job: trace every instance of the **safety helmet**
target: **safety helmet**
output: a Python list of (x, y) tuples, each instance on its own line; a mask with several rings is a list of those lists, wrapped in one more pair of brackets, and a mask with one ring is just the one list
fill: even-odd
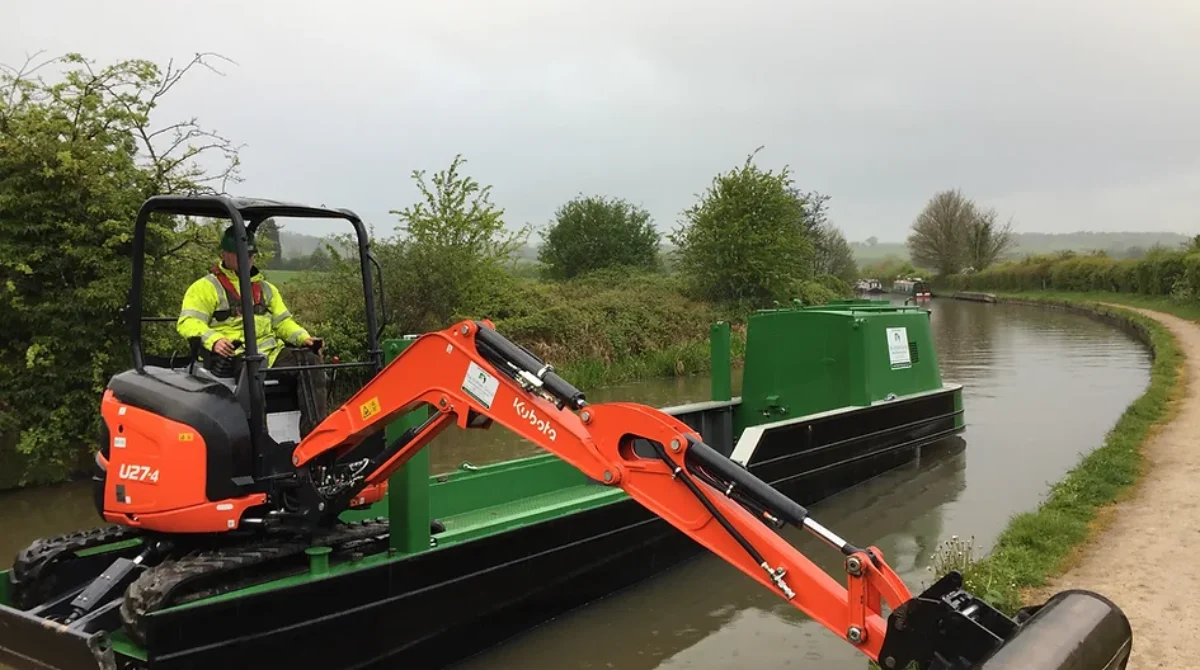
[[(223, 251), (236, 252), (237, 248), (236, 241), (234, 236), (235, 232), (232, 225), (225, 230), (221, 239), (220, 247)], [(257, 248), (253, 234), (247, 234), (247, 249), (248, 253), (257, 253)]]

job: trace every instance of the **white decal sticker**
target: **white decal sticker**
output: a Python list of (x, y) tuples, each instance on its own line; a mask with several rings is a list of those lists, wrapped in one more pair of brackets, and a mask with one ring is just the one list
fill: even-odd
[(121, 436), (113, 438), (113, 446), (116, 448), (124, 448), (126, 445), (126, 438)]
[(127, 408), (123, 406), (119, 408), (118, 413), (119, 416), (124, 416), (126, 413)]
[(525, 406), (524, 402), (518, 398), (514, 398), (514, 408), (519, 417), (527, 421), (538, 430), (549, 437), (550, 441), (555, 441), (556, 437), (556, 430), (550, 425), (548, 421), (537, 416), (533, 408)]
[(461, 388), (486, 408), (490, 409), (498, 389), (498, 380), (472, 361), (469, 365), (462, 383)]
[(159, 475), (159, 471), (144, 465), (128, 464), (122, 464), (119, 469), (118, 478), (127, 480), (157, 482)]
[(902, 327), (896, 328), (887, 328), (886, 333), (888, 344), (889, 357), (892, 370), (912, 367), (907, 337), (906, 328)]

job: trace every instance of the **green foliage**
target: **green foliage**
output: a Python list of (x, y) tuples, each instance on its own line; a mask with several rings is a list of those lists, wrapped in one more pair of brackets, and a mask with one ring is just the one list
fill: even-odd
[(411, 332), (445, 327), (458, 313), (479, 309), (481, 295), (504, 277), (504, 268), (510, 258), (525, 242), (529, 233), (528, 225), (514, 232), (505, 227), (504, 210), (490, 202), (491, 185), (482, 187), (475, 179), (461, 175), (462, 157), (456, 156), (449, 167), (433, 176), (432, 188), (426, 183), (424, 170), (415, 170), (412, 174), (424, 200), (392, 213), (399, 217), (406, 238), (377, 242), (381, 257), (389, 261), (385, 271), (395, 292), (388, 301), (396, 307), (397, 324)]
[[(477, 292), (473, 307), (458, 309), (449, 321), (422, 329), (393, 323), (386, 331), (385, 338), (443, 328), (461, 318), (488, 318), (508, 337), (556, 366), (565, 377), (584, 389), (643, 377), (704, 373), (709, 365), (707, 342), (709, 324), (721, 319), (743, 324), (745, 314), (732, 310), (722, 310), (686, 297), (680, 278), (647, 271), (610, 267), (557, 283), (501, 274)], [(294, 311), (305, 314), (305, 322), (327, 337), (329, 349), (347, 360), (360, 360), (366, 335), (363, 325), (361, 287), (355, 284), (350, 262), (345, 264), (345, 275), (335, 278), (308, 273), (293, 277), (288, 288)], [(404, 288), (391, 278), (388, 283), (390, 313), (395, 296), (404, 294)], [(396, 247), (384, 247), (396, 256), (380, 258), (386, 273), (400, 255)], [(810, 295), (829, 296), (830, 289), (814, 280)]]
[(942, 278), (936, 284), (947, 290), (1013, 291), (1040, 290), (1077, 291), (1098, 291), (1171, 297), (1175, 302), (1186, 303), (1200, 298), (1200, 248), (1191, 243), (1176, 249), (1154, 248), (1139, 259), (1114, 259), (1102, 252), (1080, 255), (1070, 252), (1033, 256), (1000, 264), (978, 273), (954, 275)]
[(853, 252), (840, 230), (828, 224), (823, 224), (814, 228), (810, 233), (814, 240), (813, 273), (818, 274), (828, 274), (839, 278), (846, 282), (851, 283), (858, 279), (859, 275)]
[(885, 283), (885, 289), (888, 283), (900, 278), (911, 277), (928, 277), (932, 273), (928, 270), (916, 267), (909, 261), (894, 256), (890, 256), (882, 260), (861, 266), (860, 275), (865, 278), (875, 278)]
[(282, 269), (284, 251), (280, 236), (280, 230), (276, 221), (272, 217), (260, 222), (256, 232), (256, 238), (259, 249), (259, 259), (255, 262), (261, 269)]
[[(151, 194), (210, 192), (234, 176), (237, 165), (236, 148), (191, 121), (154, 126), (150, 116), (165, 94), (195, 65), (206, 63), (203, 55), (179, 70), (139, 60), (123, 61), (100, 69), (75, 53), (34, 67), (0, 70), (0, 310), (5, 316), (5, 336), (0, 343), (0, 428), (0, 443), (8, 443), (15, 434), (15, 449), (23, 466), (16, 483), (54, 481), (85, 465), (97, 431), (99, 397), (111, 374), (128, 365), (126, 328), (121, 312), (128, 288), (133, 223), (142, 201)], [(201, 223), (154, 219), (146, 233), (145, 315), (175, 314), (186, 283), (211, 262), (217, 232)], [(219, 173), (208, 173), (197, 164), (201, 155), (216, 152), (229, 164)], [(54, 63), (65, 68), (59, 81), (48, 82), (33, 73)], [(168, 341), (148, 331), (148, 344)]]
[[(477, 206), (475, 216), (462, 216), (462, 192), (474, 189), (469, 180), (439, 178), (444, 192), (460, 194), (436, 197), (437, 206), (408, 209), (408, 219), (420, 222), (422, 235), (402, 239), (375, 240), (372, 246), (384, 273), (389, 324), (383, 336), (392, 337), (441, 329), (462, 318), (489, 318), (508, 336), (561, 367), (585, 361), (625, 367), (626, 373), (603, 375), (610, 380), (636, 370), (661, 369), (660, 365), (645, 366), (647, 359), (675, 350), (670, 369), (690, 372), (698, 365), (689, 344), (707, 339), (708, 326), (720, 312), (712, 307), (684, 296), (682, 281), (653, 271), (625, 266), (601, 269), (560, 282), (546, 283), (508, 271), (504, 259), (519, 240), (509, 235), (501, 244), (482, 244), (477, 241), (501, 231), (498, 210)], [(304, 273), (289, 279), (289, 304), (345, 361), (360, 358), (365, 337), (364, 308), (356, 258), (341, 256), (332, 244), (333, 268), (327, 273)], [(439, 221), (429, 221), (431, 212), (441, 212)], [(448, 184), (454, 180), (460, 185), (452, 190)], [(460, 230), (474, 227), (475, 235)]]
[(1154, 353), (1150, 384), (1144, 393), (1128, 407), (1106, 437), (1103, 445), (1089, 454), (1059, 482), (1053, 486), (1045, 501), (1034, 511), (1015, 516), (998, 538), (990, 555), (962, 567), (967, 588), (1010, 615), (1023, 606), (1021, 590), (1045, 586), (1048, 579), (1064, 570), (1071, 554), (1094, 534), (1093, 522), (1100, 509), (1121, 499), (1141, 475), (1143, 464), (1142, 450), (1154, 426), (1167, 418), (1171, 397), (1180, 388), (1183, 354), (1171, 332), (1155, 320), (1125, 309), (1106, 307), (1098, 302), (1113, 302), (1162, 310), (1195, 320), (1200, 316), (1200, 308), (1193, 306), (1181, 308), (1164, 298), (1137, 297), (1120, 294), (1081, 294), (1033, 292), (1001, 295), (1006, 299), (1061, 306), (1092, 312), (1129, 327), (1150, 345)]
[(684, 212), (685, 222), (669, 237), (678, 247), (678, 270), (688, 281), (693, 294), (702, 299), (717, 302), (765, 305), (774, 300), (789, 300), (796, 285), (811, 276), (812, 242), (807, 233), (809, 226), (806, 202), (795, 194), (789, 169), (785, 167), (778, 173), (755, 166), (752, 153), (742, 166), (717, 176), (698, 203)]
[(649, 212), (620, 199), (610, 199), (597, 196), (586, 197), (580, 196), (559, 207), (555, 214), (555, 221), (547, 230), (542, 232), (543, 244), (540, 248), (538, 258), (544, 264), (547, 276), (556, 279), (567, 279), (599, 269), (624, 266), (652, 270), (658, 269), (659, 235), (653, 225)]

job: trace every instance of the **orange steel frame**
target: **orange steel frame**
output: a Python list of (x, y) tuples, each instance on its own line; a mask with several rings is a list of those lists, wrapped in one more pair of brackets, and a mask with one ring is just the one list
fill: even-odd
[[(422, 335), (370, 382), (306, 436), (294, 451), (293, 464), (298, 467), (330, 452), (340, 456), (402, 414), (429, 405), (440, 413), (423, 431), (366, 478), (366, 484), (355, 505), (380, 499), (388, 477), (452, 422), (463, 428), (487, 428), (471, 421), (470, 410), (504, 426), (563, 459), (593, 479), (625, 490), (632, 498), (859, 649), (872, 660), (877, 660), (888, 627), (881, 611), (881, 599), (894, 609), (911, 598), (910, 591), (874, 546), (854, 554), (862, 570), (848, 571), (846, 587), (833, 579), (748, 510), (699, 479), (692, 479), (720, 514), (757, 549), (769, 565), (759, 565), (677, 476), (689, 476), (684, 466), (689, 436), (699, 443), (701, 437), (678, 419), (648, 406), (623, 401), (588, 405), (579, 412), (561, 408), (498, 372), (475, 348), (476, 322), (464, 321), (450, 328)], [(463, 388), (473, 362), (497, 382), (494, 397), (486, 405)], [(674, 466), (638, 455), (632, 450), (635, 436), (670, 446), (667, 452)], [(787, 591), (777, 586), (767, 571), (783, 568)]]

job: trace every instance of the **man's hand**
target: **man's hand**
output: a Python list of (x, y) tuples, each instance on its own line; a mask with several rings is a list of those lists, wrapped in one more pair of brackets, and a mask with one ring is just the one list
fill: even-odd
[(213, 346), (213, 351), (218, 354), (224, 357), (230, 357), (234, 354), (235, 348), (231, 341), (225, 338), (220, 338)]

